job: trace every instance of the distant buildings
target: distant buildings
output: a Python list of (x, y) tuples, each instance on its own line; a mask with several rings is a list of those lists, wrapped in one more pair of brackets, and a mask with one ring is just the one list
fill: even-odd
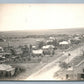
[(63, 42), (59, 42), (59, 47), (63, 49), (65, 49), (69, 48), (70, 42), (68, 41), (61, 41)]
[(0, 38), (0, 42), (5, 42), (7, 40)]
[(58, 43), (60, 44), (58, 45), (68, 45), (70, 43), (67, 41), (63, 41)]
[(64, 74), (65, 81), (66, 80), (84, 80), (84, 60), (82, 61), (75, 66), (73, 66), (67, 69), (66, 70), (63, 74)]
[(56, 48), (52, 45), (46, 45), (41, 48), (43, 49), (47, 49), (52, 48), (52, 49)]
[(2, 75), (2, 77), (6, 77), (6, 76), (10, 77), (14, 75), (15, 71), (15, 67), (14, 69), (12, 66), (4, 64), (0, 64), (0, 76), (1, 74), (0, 78)]
[(41, 49), (37, 50), (32, 50), (32, 56), (43, 56), (43, 50)]
[(3, 47), (0, 47), (0, 53), (3, 53), (4, 50)]

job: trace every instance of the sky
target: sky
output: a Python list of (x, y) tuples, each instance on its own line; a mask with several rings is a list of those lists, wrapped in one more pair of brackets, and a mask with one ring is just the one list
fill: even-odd
[(84, 28), (84, 4), (0, 4), (0, 31), (5, 31), (22, 30), (33, 30), (50, 29), (56, 29), (77, 28)]

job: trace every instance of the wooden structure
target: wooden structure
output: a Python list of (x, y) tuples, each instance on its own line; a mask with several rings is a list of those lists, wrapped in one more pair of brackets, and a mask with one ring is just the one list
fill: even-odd
[(71, 68), (73, 69), (67, 69), (65, 73), (66, 80), (84, 80), (84, 60), (82, 61), (73, 67)]
[(13, 76), (15, 72), (15, 68), (12, 67), (12, 66), (4, 64), (0, 64), (0, 77), (7, 77), (5, 76), (9, 77)]
[(33, 57), (38, 56), (43, 56), (43, 50), (41, 49), (37, 50), (32, 50), (32, 55)]
[(46, 55), (52, 55), (50, 56), (54, 55), (54, 48), (56, 48), (52, 45), (47, 45), (42, 47), (43, 51), (43, 54)]

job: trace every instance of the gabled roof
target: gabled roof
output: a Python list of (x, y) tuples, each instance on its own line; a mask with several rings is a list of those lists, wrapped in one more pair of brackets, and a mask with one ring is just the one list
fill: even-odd
[(42, 54), (43, 50), (41, 49), (37, 50), (32, 50), (32, 53), (35, 54)]
[(59, 45), (65, 44), (65, 45), (70, 43), (67, 41), (61, 41), (63, 42), (59, 42)]
[(54, 46), (52, 45), (45, 45), (47, 46), (43, 46), (42, 49), (54, 48)]
[(12, 68), (12, 66), (4, 64), (0, 64), (0, 70), (7, 70)]

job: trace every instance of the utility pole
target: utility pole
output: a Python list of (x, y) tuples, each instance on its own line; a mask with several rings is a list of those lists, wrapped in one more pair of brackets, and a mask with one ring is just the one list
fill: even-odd
[(73, 80), (74, 78), (74, 67), (72, 62), (73, 72)]
[(69, 68), (69, 53), (68, 55), (67, 60), (68, 64), (67, 62)]
[(7, 37), (8, 49), (9, 51), (9, 38)]
[(30, 43), (29, 48), (29, 60), (31, 60), (32, 49), (32, 45)]

